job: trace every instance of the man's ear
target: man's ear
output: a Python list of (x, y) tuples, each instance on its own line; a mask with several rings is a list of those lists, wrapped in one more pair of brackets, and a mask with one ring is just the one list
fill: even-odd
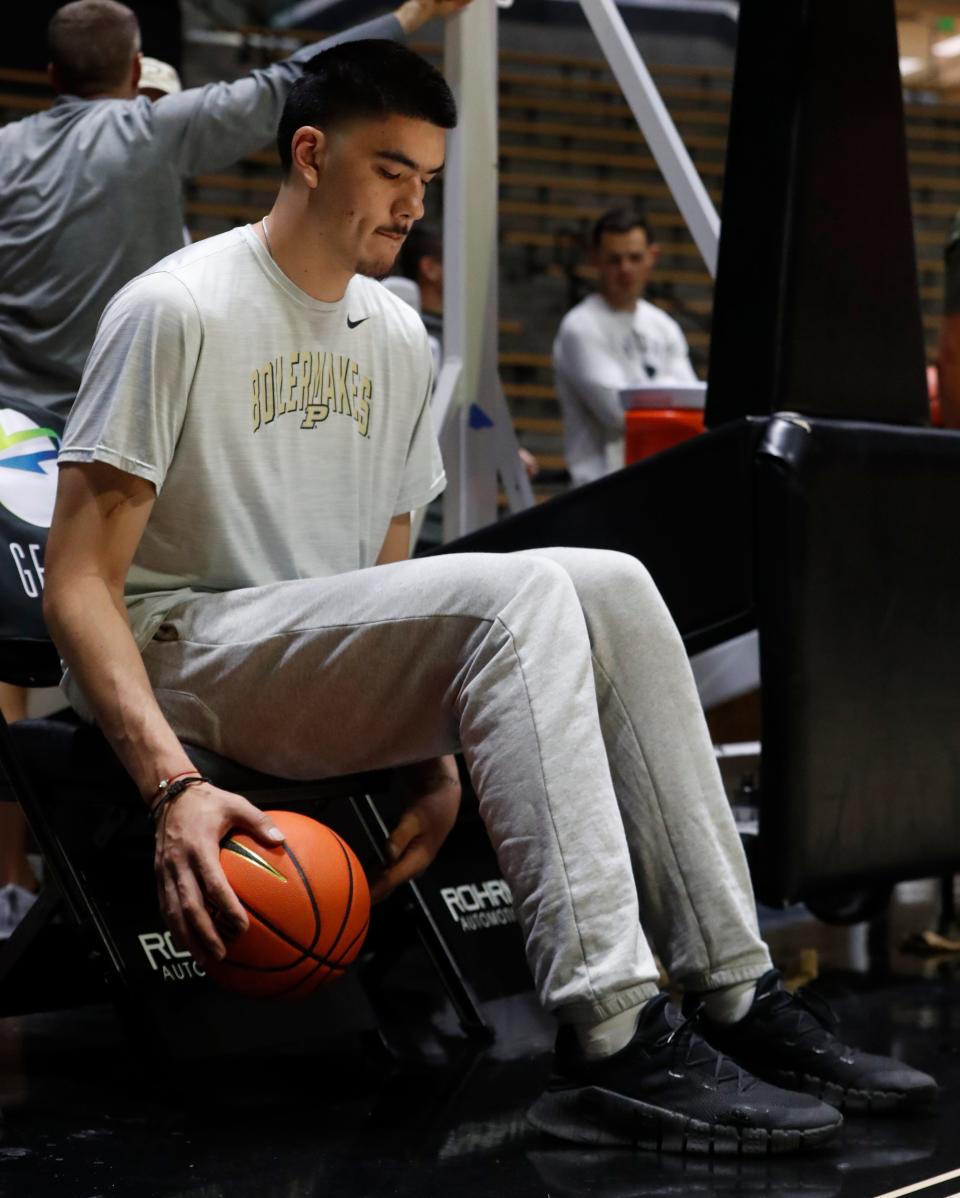
[(130, 87), (130, 93), (132, 97), (136, 97), (138, 93), (138, 89), (142, 72), (142, 62), (143, 56), (142, 52), (137, 52), (134, 57), (131, 64)]
[(47, 67), (47, 74), (50, 85), (53, 92), (58, 95), (63, 94), (64, 89), (60, 78), (56, 68), (52, 62), (48, 62)]
[(648, 263), (651, 268), (655, 267), (658, 261), (660, 254), (660, 246), (656, 243), (652, 243), (648, 248)]
[(303, 180), (309, 188), (313, 189), (317, 187), (325, 169), (328, 145), (326, 136), (321, 130), (311, 126), (303, 126), (294, 133), (291, 145), (292, 168)]

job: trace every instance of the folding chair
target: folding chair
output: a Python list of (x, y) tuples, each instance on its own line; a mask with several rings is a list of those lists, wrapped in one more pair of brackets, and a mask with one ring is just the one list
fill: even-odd
[[(249, 1047), (251, 1026), (261, 1034), (277, 1024), (289, 1035), (297, 1021), (286, 1013), (283, 1020), (263, 1019), (264, 1006), (215, 989), (187, 952), (179, 950), (162, 924), (153, 884), (153, 830), (136, 789), (99, 731), (67, 710), (50, 717), (0, 725), (0, 799), (20, 803), (44, 862), (44, 887), (38, 900), (7, 942), (0, 945), (0, 1015), (112, 999), (139, 1029), (146, 1024), (151, 1038), (192, 1056), (220, 1050), (242, 1026)], [(20, 404), (0, 411), (0, 680), (33, 687), (58, 683), (60, 663), (41, 620), (43, 553), (55, 486), (55, 460), (61, 426), (44, 412)], [(380, 862), (391, 809), (400, 799), (392, 773), (384, 771), (310, 783), (293, 782), (259, 773), (198, 747), (186, 745), (193, 763), (219, 786), (243, 795), (260, 807), (296, 807), (339, 827), (367, 868)], [(397, 901), (405, 928), (416, 932), (465, 1033), (474, 1039), (489, 1038), (489, 1028), (441, 927), (445, 903), (428, 879), (406, 885)], [(385, 972), (374, 951), (371, 964), (300, 1005), (316, 1026), (316, 1004), (322, 1004), (326, 1023), (355, 1026), (379, 1025), (376, 995), (368, 994)], [(491, 848), (469, 835), (474, 870), (490, 872)], [(25, 476), (27, 488), (12, 485)]]

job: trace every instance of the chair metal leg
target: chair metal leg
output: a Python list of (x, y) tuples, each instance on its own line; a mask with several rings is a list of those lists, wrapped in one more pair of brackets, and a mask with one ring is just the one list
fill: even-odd
[[(455, 1010), (464, 1033), (473, 1040), (491, 1042), (494, 1038), (494, 1033), (480, 1011), (479, 1005), (446, 942), (416, 881), (410, 881), (404, 886), (419, 937)], [(373, 849), (381, 863), (386, 863), (383, 846), (390, 833), (378, 810), (371, 795), (365, 794), (359, 798), (350, 798), (351, 805)]]
[(958, 928), (957, 908), (954, 892), (954, 883), (955, 877), (952, 872), (941, 876), (939, 888), (940, 892), (940, 906), (938, 919), (937, 930), (941, 935), (946, 936), (956, 935)]

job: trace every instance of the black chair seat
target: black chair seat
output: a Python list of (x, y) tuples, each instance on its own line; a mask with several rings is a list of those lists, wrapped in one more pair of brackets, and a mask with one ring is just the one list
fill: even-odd
[[(19, 756), (36, 784), (41, 782), (51, 786), (100, 790), (115, 802), (125, 804), (132, 799), (140, 802), (136, 789), (99, 729), (83, 721), (70, 708), (46, 718), (22, 721), (10, 729)], [(249, 796), (289, 794), (291, 799), (300, 791), (309, 790), (310, 799), (331, 798), (360, 792), (381, 791), (387, 788), (388, 771), (371, 771), (360, 774), (307, 782), (276, 777), (244, 766), (202, 747), (185, 744), (185, 748), (197, 769), (219, 787)]]

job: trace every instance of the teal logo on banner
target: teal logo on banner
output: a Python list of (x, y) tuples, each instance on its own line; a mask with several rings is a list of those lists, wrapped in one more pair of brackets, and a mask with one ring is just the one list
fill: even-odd
[(23, 522), (42, 528), (49, 528), (55, 500), (57, 475), (56, 462), (60, 439), (54, 429), (41, 426), (24, 414), (9, 408), (2, 408), (0, 412), (0, 504)]

